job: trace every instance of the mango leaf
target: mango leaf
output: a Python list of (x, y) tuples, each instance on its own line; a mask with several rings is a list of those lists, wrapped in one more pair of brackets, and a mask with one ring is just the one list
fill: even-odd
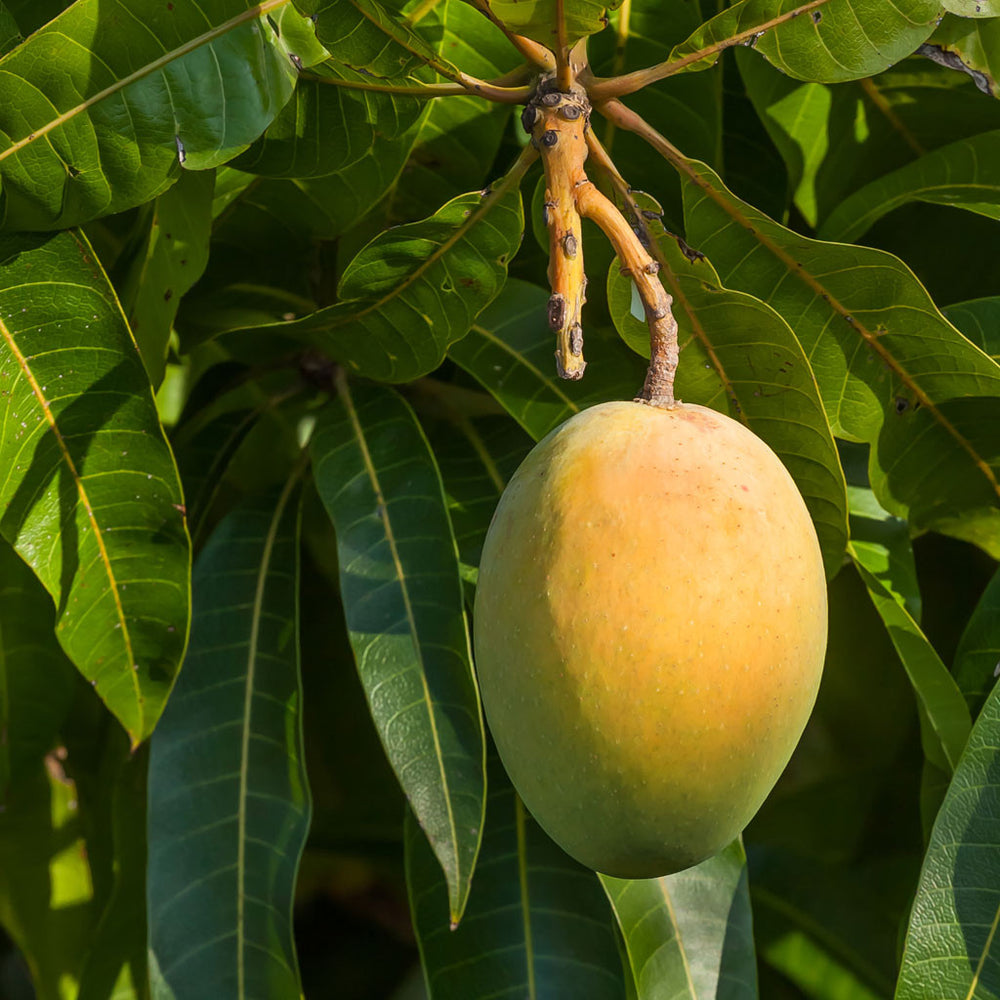
[[(847, 542), (847, 510), (846, 487), (837, 452), (810, 364), (792, 330), (771, 307), (749, 295), (723, 288), (709, 261), (689, 261), (675, 241), (658, 226), (650, 228), (659, 248), (664, 286), (674, 299), (673, 311), (678, 323), (682, 353), (675, 387), (680, 400), (710, 406), (742, 422), (773, 449), (794, 479), (808, 507), (818, 534), (828, 579), (840, 570)], [(632, 282), (615, 263), (608, 273), (608, 295), (612, 318), (626, 342), (645, 356), (649, 356), (649, 334), (644, 312)]]
[(361, 680), (386, 753), (447, 878), (450, 919), (456, 925), (464, 910), (482, 834), (485, 799), (485, 740), (478, 694), (473, 675), (456, 546), (438, 471), (423, 432), (408, 405), (392, 389), (351, 385), (342, 375), (337, 382), (338, 395), (321, 413), (311, 445), (317, 489), (336, 530), (343, 607)]
[[(290, 0), (269, 0), (249, 8), (244, 0), (204, 0), (200, 3), (156, 4), (143, 9), (141, 18), (118, 1), (111, 8), (102, 0), (81, 0), (0, 60), (0, 171), (7, 229), (61, 229), (151, 200), (178, 179), (180, 169), (207, 169), (226, 162), (257, 138), (292, 94), (297, 72), (265, 14)], [(79, 44), (67, 48), (65, 38), (73, 38)]]
[(756, 965), (745, 853), (738, 839), (717, 855), (686, 871), (655, 879), (625, 880), (599, 875), (617, 917), (621, 929), (640, 1000), (755, 1000), (757, 993)]
[(632, 398), (641, 386), (645, 367), (614, 335), (589, 331), (584, 350), (593, 367), (580, 381), (570, 382), (557, 378), (553, 357), (554, 343), (546, 319), (548, 293), (538, 286), (512, 279), (489, 309), (485, 311), (464, 339), (450, 348), (449, 356), (481, 383), (535, 440), (539, 440), (562, 422), (588, 406), (613, 399)]
[(1000, 814), (1000, 757), (996, 751), (1000, 737), (1000, 688), (995, 686), (977, 721), (934, 824), (910, 918), (896, 993), (897, 1000), (948, 1000), (953, 997), (988, 1000), (1000, 991), (1000, 936), (996, 934), (1000, 921), (1000, 839), (997, 819)]
[[(979, 90), (994, 97), (1000, 96), (1000, 83), (998, 79), (1000, 67), (1000, 23), (994, 19), (1000, 10), (994, 0), (951, 0), (943, 6), (954, 13), (945, 15), (943, 21), (925, 45), (920, 48), (919, 53), (953, 70), (968, 73)], [(975, 13), (970, 14), (954, 9), (958, 6), (994, 12), (989, 20), (974, 20)]]
[(1000, 573), (994, 575), (981, 597), (960, 639), (955, 655), (953, 673), (956, 681), (965, 696), (974, 717), (979, 711), (996, 682), (1000, 663)]
[(158, 388), (165, 374), (167, 348), (174, 317), (181, 299), (202, 275), (208, 260), (212, 218), (211, 211), (215, 177), (212, 171), (184, 173), (176, 183), (156, 199), (153, 209), (148, 240), (131, 268), (122, 297), (125, 303), (131, 329), (153, 386)]
[[(510, 31), (534, 39), (554, 51), (557, 47), (557, 0), (480, 0), (480, 5), (486, 7)], [(606, 26), (605, 11), (616, 9), (622, 5), (623, 0), (565, 0), (563, 5), (566, 40), (571, 47), (578, 39), (601, 31)]]
[(988, 297), (954, 304), (947, 307), (944, 312), (947, 318), (971, 341), (996, 360), (1000, 360), (1000, 297)]
[(420, 950), (429, 1000), (483, 1000), (501, 995), (532, 997), (569, 996), (583, 1000), (624, 1000), (623, 976), (610, 913), (596, 875), (567, 856), (537, 825), (516, 795), (495, 753), (489, 755), (489, 789), (484, 837), (477, 872), (463, 923), (452, 931), (444, 918), (447, 890), (434, 857), (411, 814), (407, 818), (405, 836), (407, 879), (411, 912)]
[(294, 477), (278, 497), (262, 497), (237, 508), (220, 523), (196, 563), (194, 578), (195, 609), (190, 650), (176, 690), (151, 745), (149, 779), (147, 906), (151, 984), (155, 998), (210, 996), (267, 996), (297, 998), (301, 994), (291, 925), (292, 903), (298, 861), (308, 832), (310, 805), (302, 752), (298, 630), (298, 517)]
[(0, 490), (0, 532), (19, 551), (57, 603), (57, 635), (64, 650), (138, 744), (152, 731), (173, 682), (186, 642), (189, 611), (189, 547), (175, 465), (159, 424), (149, 382), (113, 292), (90, 247), (79, 234), (65, 233), (50, 237), (7, 236), (0, 241), (0, 467), (6, 471)]
[(870, 547), (855, 548), (852, 543), (849, 552), (903, 664), (915, 692), (922, 715), (933, 734), (933, 740), (925, 739), (931, 762), (946, 772), (954, 771), (971, 729), (971, 718), (963, 696), (951, 674), (902, 603), (875, 575), (880, 560), (873, 559)]
[(385, 231), (360, 252), (345, 269), (339, 285), (339, 302), (296, 321), (228, 332), (224, 341), (237, 344), (252, 333), (254, 344), (276, 336), (307, 342), (361, 375), (384, 381), (410, 381), (438, 367), (449, 345), (466, 334), (478, 313), (500, 292), (506, 277), (507, 264), (519, 246), (523, 225), (520, 196), (516, 188), (517, 177), (511, 174), (486, 196), (477, 191), (452, 200), (429, 219)]
[(1000, 168), (997, 163), (1000, 152), (1000, 130), (981, 134), (935, 150), (867, 185), (839, 204), (820, 229), (819, 234), (824, 239), (853, 243), (885, 214), (910, 201), (921, 201), (954, 206), (1000, 220)]
[(1000, 545), (1000, 480), (1000, 367), (948, 324), (912, 273), (900, 260), (882, 251), (820, 242), (795, 234), (732, 195), (712, 171), (667, 151), (684, 178), (688, 240), (711, 258), (725, 285), (751, 293), (771, 305), (795, 331), (817, 378), (827, 414), (835, 435), (871, 442), (870, 481), (881, 504), (894, 515), (907, 517), (916, 529), (959, 516), (978, 519), (991, 544)]
[(671, 52), (670, 61), (691, 60), (682, 68), (694, 71), (712, 66), (722, 48), (744, 39), (781, 71), (797, 79), (831, 82), (859, 79), (879, 72), (913, 52), (934, 31), (941, 8), (934, 0), (913, 0), (888, 8), (878, 0), (816, 0), (804, 3), (799, 0), (739, 0), (698, 28), (689, 38)]

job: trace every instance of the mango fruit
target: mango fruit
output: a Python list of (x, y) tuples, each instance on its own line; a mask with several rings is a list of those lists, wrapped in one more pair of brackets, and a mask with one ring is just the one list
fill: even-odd
[(524, 460), (501, 497), (486, 539), (480, 566), (474, 616), (476, 665), (486, 716), (504, 766), (528, 810), (562, 849), (591, 869), (623, 878), (656, 877), (690, 867), (721, 850), (739, 834), (761, 805), (792, 755), (814, 704), (822, 671), (827, 633), (826, 587), (820, 549), (806, 506), (788, 472), (767, 445), (736, 420), (696, 404), (662, 408), (634, 402), (611, 402), (584, 410), (554, 430)]

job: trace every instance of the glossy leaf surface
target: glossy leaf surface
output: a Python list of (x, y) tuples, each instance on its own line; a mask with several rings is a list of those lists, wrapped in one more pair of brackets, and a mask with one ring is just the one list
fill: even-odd
[(409, 406), (389, 388), (351, 384), (340, 378), (337, 397), (323, 410), (311, 445), (317, 489), (335, 527), (344, 611), (357, 666), (386, 753), (447, 878), (450, 919), (456, 924), (464, 910), (481, 838), (485, 803), (485, 740), (478, 695), (473, 675), (457, 552), (440, 476), (422, 430)]
[(310, 808), (301, 741), (298, 629), (298, 516), (292, 482), (276, 501), (272, 495), (237, 508), (219, 524), (196, 564), (194, 583), (195, 606), (191, 646), (177, 687), (152, 743), (149, 779), (149, 849), (147, 903), (151, 981), (155, 998), (269, 997), (294, 1000), (301, 995), (291, 925), (292, 900), (298, 863), (308, 830)]
[(189, 611), (189, 549), (177, 472), (159, 423), (147, 376), (114, 295), (87, 242), (72, 232), (50, 237), (6, 237), (0, 245), (0, 493), (0, 531), (30, 565), (57, 604), (57, 636), (65, 651), (137, 743), (151, 733), (174, 679), (186, 640)]

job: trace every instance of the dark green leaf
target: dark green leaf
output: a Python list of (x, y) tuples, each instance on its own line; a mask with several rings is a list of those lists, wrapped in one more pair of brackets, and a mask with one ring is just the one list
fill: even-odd
[[(308, 342), (361, 375), (386, 381), (409, 381), (438, 367), (448, 346), (466, 334), (479, 312), (498, 294), (506, 278), (507, 263), (519, 247), (523, 225), (520, 197), (510, 177), (484, 199), (481, 191), (464, 195), (443, 206), (432, 218), (385, 231), (353, 258), (341, 278), (338, 303), (299, 320), (253, 329), (255, 341), (276, 336)], [(247, 337), (248, 331), (237, 330), (226, 335), (227, 342)]]
[(684, 175), (688, 240), (710, 257), (726, 285), (746, 291), (767, 302), (789, 323), (804, 349), (818, 381), (825, 408), (836, 435), (872, 443), (870, 477), (880, 504), (918, 528), (961, 515), (981, 517), (994, 542), (1000, 544), (997, 508), (1000, 495), (1000, 367), (957, 332), (940, 314), (924, 289), (900, 260), (878, 250), (819, 242), (795, 234), (734, 197), (706, 166), (678, 158), (675, 162)]
[(479, 698), (473, 675), (457, 552), (440, 477), (423, 433), (407, 403), (388, 388), (355, 386), (340, 377), (337, 397), (322, 413), (311, 445), (317, 488), (336, 529), (342, 600), (357, 665), (386, 752), (446, 875), (451, 922), (457, 923), (464, 909), (480, 843), (485, 802), (485, 746)]
[[(485, 6), (512, 32), (532, 38), (553, 50), (557, 49), (557, 0), (481, 0), (480, 5)], [(567, 44), (572, 45), (580, 38), (601, 31), (605, 26), (604, 14), (607, 9), (615, 9), (622, 5), (622, 0), (564, 0), (564, 19)]]
[(137, 743), (152, 731), (172, 684), (185, 645), (189, 612), (189, 547), (176, 468), (158, 420), (147, 377), (112, 290), (88, 244), (76, 233), (49, 237), (7, 237), (0, 246), (0, 414), (0, 465), (7, 473), (0, 490), (0, 531), (27, 561), (57, 603), (57, 637), (66, 652)]
[(967, 301), (948, 306), (944, 311), (947, 318), (969, 339), (995, 360), (1000, 359), (1000, 296)]
[(741, 843), (737, 840), (718, 855), (677, 874), (647, 880), (624, 880), (601, 875), (601, 880), (614, 909), (623, 935), (640, 1000), (754, 1000), (757, 996), (756, 964), (745, 854)]
[(1000, 666), (1000, 573), (994, 575), (978, 603), (961, 637), (955, 656), (953, 671), (956, 680), (975, 717), (996, 683)]
[(551, 430), (587, 406), (613, 399), (632, 398), (641, 386), (645, 367), (614, 335), (591, 331), (584, 347), (592, 368), (579, 382), (559, 380), (553, 359), (554, 342), (546, 320), (547, 293), (537, 286), (513, 279), (489, 309), (479, 319), (468, 336), (450, 348), (449, 356), (476, 378), (535, 440), (539, 440)]
[(1000, 814), (1000, 687), (995, 687), (976, 724), (934, 824), (910, 919), (896, 994), (897, 1000), (951, 1000), (954, 996), (972, 1000), (989, 1000), (1000, 992), (1000, 865), (1000, 828), (997, 821)]
[(18, 44), (22, 39), (22, 34), (13, 16), (6, 7), (4, 3), (0, 2), (0, 56), (4, 55)]
[(174, 695), (151, 744), (148, 823), (149, 833), (148, 889), (149, 957), (153, 995), (158, 998), (261, 997), (295, 1000), (301, 996), (291, 924), (292, 899), (298, 863), (309, 826), (310, 805), (302, 754), (298, 634), (298, 517), (293, 478), (277, 500), (272, 496), (239, 507), (221, 522), (197, 562), (194, 581), (195, 610), (190, 650)]
[[(680, 400), (710, 406), (741, 421), (773, 449), (790, 472), (805, 500), (819, 535), (827, 577), (835, 576), (843, 561), (847, 538), (847, 490), (836, 449), (810, 364), (792, 330), (772, 308), (749, 294), (724, 289), (708, 260), (689, 261), (675, 241), (658, 227), (654, 231), (665, 266), (660, 275), (673, 300), (682, 351), (675, 389)], [(649, 357), (649, 331), (632, 282), (615, 262), (608, 273), (608, 294), (611, 314), (620, 332), (632, 348)]]
[[(0, 174), (8, 229), (60, 229), (147, 201), (163, 192), (179, 175), (180, 168), (205, 169), (224, 163), (256, 139), (291, 95), (297, 72), (260, 7), (247, 8), (245, 0), (210, 0), (146, 5), (141, 17), (120, 0), (80, 0), (0, 61)], [(280, 6), (273, 0), (262, 7)]]
[(496, 756), (491, 754), (486, 826), (476, 875), (463, 923), (452, 931), (444, 917), (447, 895), (440, 868), (411, 816), (406, 829), (407, 877), (412, 917), (420, 949), (430, 1000), (484, 1000), (501, 996), (542, 998), (564, 996), (587, 1000), (624, 1000), (622, 969), (615, 942), (612, 918), (596, 875), (571, 859), (548, 838), (519, 801)]

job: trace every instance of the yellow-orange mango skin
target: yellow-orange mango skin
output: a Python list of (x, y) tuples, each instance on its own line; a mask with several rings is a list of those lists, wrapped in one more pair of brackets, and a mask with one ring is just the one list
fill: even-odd
[(694, 865), (730, 843), (751, 819), (787, 764), (814, 704), (824, 660), (827, 625), (826, 588), (820, 549), (804, 502), (780, 460), (742, 424), (696, 404), (664, 409), (626, 401), (594, 406), (572, 418), (537, 445), (511, 479), (498, 506), (483, 549), (475, 608), (475, 655), (485, 712), (502, 760), (525, 805), (550, 836), (578, 861), (599, 872), (629, 878), (657, 877)]

